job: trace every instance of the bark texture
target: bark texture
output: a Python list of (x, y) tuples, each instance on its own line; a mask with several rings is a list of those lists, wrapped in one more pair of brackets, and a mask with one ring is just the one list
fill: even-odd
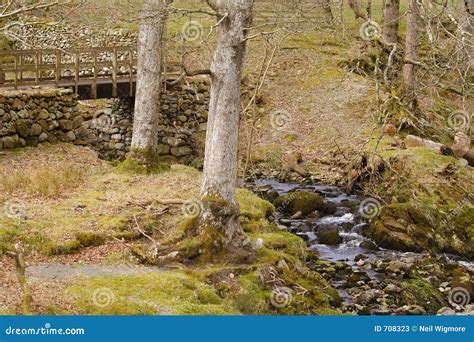
[(460, 13), (457, 36), (458, 45), (457, 50), (462, 70), (465, 74), (469, 73), (473, 58), (474, 52), (474, 31), (473, 27), (474, 17), (474, 8), (473, 1), (466, 0), (460, 6)]
[(333, 21), (334, 19), (334, 18), (331, 7), (331, 0), (322, 0), (322, 7), (327, 17), (326, 19), (329, 21)]
[(134, 123), (130, 157), (142, 163), (148, 163), (155, 156), (156, 148), (158, 143), (157, 134), (157, 127), (161, 119), (160, 108), (161, 75), (163, 52), (163, 39), (165, 28), (167, 13), (167, 0), (145, 0), (141, 16), (138, 47), (137, 84), (135, 106)]
[(399, 26), (399, 16), (400, 0), (386, 0), (385, 2), (383, 14), (384, 18), (383, 39), (384, 37), (385, 42), (389, 44), (393, 44), (397, 43), (398, 34)]
[[(418, 56), (420, 28), (419, 29), (420, 21), (420, 10), (418, 0), (410, 0), (407, 16), (407, 29), (405, 47), (405, 60), (416, 61)], [(406, 62), (403, 68), (404, 91), (407, 97), (409, 98), (412, 105), (416, 104), (416, 98), (415, 94), (416, 86), (416, 65)]]
[(207, 234), (219, 236), (226, 243), (238, 241), (243, 235), (239, 222), (239, 207), (235, 193), (235, 184), (237, 168), (238, 131), (241, 111), (240, 96), (242, 72), (246, 50), (246, 29), (252, 24), (252, 14), (253, 0), (237, 0), (231, 1), (217, 0), (213, 5), (220, 15), (216, 29), (217, 35), (217, 42), (211, 68), (212, 79), (203, 175), (201, 190), (203, 208), (199, 222), (200, 229), (207, 230)]

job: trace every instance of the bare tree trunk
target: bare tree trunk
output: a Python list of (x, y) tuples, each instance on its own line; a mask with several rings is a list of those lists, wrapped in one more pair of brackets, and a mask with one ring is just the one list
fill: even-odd
[(246, 29), (252, 24), (252, 14), (253, 0), (238, 0), (230, 1), (218, 0), (213, 2), (214, 8), (220, 15), (217, 27), (217, 42), (211, 68), (212, 74), (212, 81), (209, 110), (203, 176), (201, 188), (202, 206), (203, 206), (199, 220), (199, 227), (200, 233), (208, 237), (208, 248), (221, 248), (231, 244), (236, 245), (241, 242), (244, 235), (240, 227), (239, 218), (240, 211), (235, 192), (235, 182), (237, 171), (237, 161), (238, 133), (241, 109), (240, 100), (241, 79), (246, 49)]
[(457, 48), (458, 53), (458, 57), (460, 61), (460, 65), (463, 71), (464, 72), (468, 73), (470, 69), (472, 63), (474, 52), (474, 41), (473, 37), (474, 35), (473, 22), (474, 8), (471, 8), (472, 2), (466, 1), (460, 4), (460, 9), (459, 26), (457, 34), (458, 47)]
[[(407, 29), (405, 47), (405, 60), (416, 61), (418, 56), (419, 42), (419, 38), (420, 31), (419, 27), (420, 15), (420, 9), (417, 0), (410, 0), (407, 16)], [(415, 92), (416, 88), (416, 65), (413, 63), (405, 63), (403, 69), (403, 87), (405, 94), (408, 98), (412, 107), (416, 106), (416, 96)]]
[(161, 73), (163, 53), (163, 42), (167, 13), (167, 0), (145, 0), (140, 20), (138, 51), (137, 82), (134, 116), (134, 123), (131, 149), (128, 158), (137, 162), (147, 168), (151, 168), (156, 161), (158, 140), (157, 133), (157, 127), (161, 119), (160, 106), (161, 78)]
[(331, 7), (331, 0), (322, 0), (322, 6), (325, 13), (327, 17), (327, 20), (332, 22), (334, 19), (334, 18)]
[(397, 43), (398, 34), (399, 26), (399, 16), (400, 0), (386, 0), (385, 2), (383, 14), (384, 18), (383, 39), (384, 37), (385, 42), (389, 44), (393, 44)]

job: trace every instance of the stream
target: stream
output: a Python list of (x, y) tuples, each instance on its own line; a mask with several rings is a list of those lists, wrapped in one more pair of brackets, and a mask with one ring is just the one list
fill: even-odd
[[(252, 185), (254, 191), (260, 195), (277, 191), (279, 196), (296, 191), (319, 193), (323, 198), (325, 203), (333, 202), (337, 209), (334, 213), (320, 217), (316, 215), (307, 217), (293, 218), (279, 211), (275, 212), (274, 219), (278, 226), (303, 238), (307, 243), (308, 249), (316, 252), (319, 260), (311, 266), (324, 276), (340, 294), (346, 311), (361, 314), (422, 314), (434, 312), (424, 312), (421, 308), (406, 306), (400, 307), (389, 299), (404, 291), (399, 285), (401, 281), (408, 279), (413, 267), (431, 256), (427, 253), (404, 252), (380, 248), (374, 242), (363, 236), (364, 229), (368, 227), (368, 221), (359, 212), (360, 203), (366, 198), (356, 195), (348, 195), (336, 186), (320, 185), (304, 185), (296, 183), (285, 183), (274, 180), (265, 179), (256, 181)], [(458, 260), (455, 256), (442, 254), (435, 257), (435, 262), (443, 265), (462, 266), (470, 273), (474, 272), (474, 261)], [(317, 236), (318, 230), (335, 229), (339, 232), (339, 242), (330, 245), (321, 243)], [(429, 269), (424, 271), (420, 269), (419, 273), (447, 295), (450, 288), (446, 281), (436, 284), (436, 279), (431, 279)], [(403, 303), (401, 299), (398, 304)]]

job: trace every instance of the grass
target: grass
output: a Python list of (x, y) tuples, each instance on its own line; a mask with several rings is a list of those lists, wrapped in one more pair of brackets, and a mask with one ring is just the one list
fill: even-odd
[[(275, 211), (274, 206), (246, 190), (238, 189), (237, 194), (242, 212), (241, 223), (252, 239), (263, 238), (264, 246), (247, 264), (234, 265), (230, 261), (208, 265), (188, 265), (188, 271), (149, 268), (138, 274), (72, 278), (58, 284), (60, 296), (41, 298), (41, 306), (34, 312), (46, 314), (138, 315), (166, 314), (171, 315), (221, 315), (299, 313), (337, 314), (330, 299), (334, 296), (328, 283), (316, 274), (311, 274), (294, 267), (295, 263), (302, 264), (306, 254), (304, 241), (292, 234), (280, 231), (266, 219)], [(198, 198), (200, 172), (181, 165), (173, 165), (168, 172), (155, 175), (116, 174), (112, 165), (104, 164), (90, 155), (90, 151), (81, 147), (59, 145), (50, 148), (29, 150), (25, 153), (7, 152), (0, 161), (0, 166), (21, 164), (23, 168), (29, 169), (40, 160), (52, 160), (53, 155), (57, 162), (52, 166), (54, 173), (70, 163), (70, 158), (61, 158), (74, 155), (75, 162), (89, 165), (87, 177), (82, 180), (81, 186), (59, 198), (30, 196), (30, 192), (26, 190), (18, 193), (17, 198), (25, 207), (23, 215), (16, 217), (0, 217), (0, 254), (13, 249), (14, 242), (23, 242), (29, 263), (34, 265), (36, 256), (43, 262), (64, 263), (99, 263), (105, 267), (109, 265), (136, 265), (131, 252), (112, 237), (125, 236), (129, 244), (147, 250), (151, 245), (136, 232), (135, 225), (161, 242), (174, 235), (184, 218), (180, 206), (166, 206), (159, 203), (159, 199), (173, 199), (192, 200)], [(289, 268), (280, 276), (283, 282), (287, 281), (290, 287), (304, 286), (312, 295), (296, 299), (290, 309), (274, 308), (270, 301), (272, 287), (258, 275), (261, 269), (277, 266), (284, 259)], [(180, 241), (184, 245), (193, 245), (193, 239)], [(33, 283), (34, 297), (40, 296)], [(5, 275), (15, 277), (13, 270)], [(9, 307), (1, 312), (11, 312)]]
[(170, 271), (143, 274), (131, 276), (113, 277), (100, 277), (80, 279), (77, 283), (68, 289), (68, 294), (75, 298), (74, 305), (77, 309), (77, 314), (112, 315), (233, 315), (240, 313), (218, 295), (213, 287), (194, 276), (181, 271)]
[(71, 165), (65, 165), (64, 169), (59, 170), (50, 166), (44, 166), (27, 169), (21, 172), (17, 171), (13, 173), (5, 169), (0, 171), (0, 188), (6, 193), (11, 195), (20, 190), (28, 195), (45, 197), (46, 198), (57, 198), (69, 189), (73, 189), (83, 180), (85, 173), (84, 169)]

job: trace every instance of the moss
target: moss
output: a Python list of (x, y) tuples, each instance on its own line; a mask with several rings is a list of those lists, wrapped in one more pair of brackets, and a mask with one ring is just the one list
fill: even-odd
[(126, 174), (134, 174), (143, 175), (158, 174), (170, 170), (170, 165), (165, 163), (161, 162), (156, 154), (152, 152), (148, 151), (144, 151), (132, 150), (127, 157), (115, 170), (117, 173)]
[(82, 279), (68, 289), (68, 293), (72, 294), (79, 314), (96, 315), (152, 315), (156, 314), (179, 315), (230, 315), (239, 313), (216, 294), (213, 287), (192, 276), (180, 271), (170, 271), (168, 272), (161, 272), (119, 277), (101, 277)]
[[(474, 175), (469, 169), (461, 167), (455, 158), (442, 155), (433, 150), (426, 148), (411, 148), (403, 150), (392, 148), (399, 143), (396, 137), (385, 137), (379, 142), (377, 152), (391, 166), (380, 174), (378, 190), (383, 188), (383, 193), (378, 191), (378, 195), (382, 194), (389, 203), (383, 207), (379, 216), (374, 219), (367, 233), (384, 247), (407, 251), (428, 250), (435, 253), (444, 252), (464, 255), (467, 259), (474, 257), (474, 209), (469, 194), (474, 192)], [(373, 152), (377, 141), (370, 141), (368, 149)]]
[(299, 259), (305, 259), (307, 247), (305, 242), (297, 236), (288, 232), (276, 232), (272, 233), (256, 234), (251, 236), (255, 238), (259, 237), (263, 239), (264, 246), (271, 250), (276, 251), (280, 251), (284, 253), (295, 257)]
[(260, 198), (251, 192), (247, 190), (243, 189), (237, 189), (236, 194), (240, 207), (240, 215), (249, 219), (255, 220), (267, 218), (275, 212), (275, 207), (270, 203)]
[(74, 254), (78, 252), (80, 250), (81, 246), (80, 242), (76, 240), (69, 240), (65, 242), (57, 245), (50, 245), (45, 247), (45, 250), (46, 254), (55, 255), (63, 255)]
[(255, 273), (251, 273), (239, 278), (239, 291), (234, 297), (235, 308), (245, 315), (261, 315), (269, 312), (270, 308), (270, 302), (271, 290), (266, 290), (259, 285), (258, 275)]
[(403, 297), (402, 299), (403, 305), (420, 305), (424, 307), (429, 314), (434, 314), (441, 308), (448, 305), (447, 304), (442, 294), (430, 284), (430, 283), (423, 279), (411, 279), (400, 283), (400, 287), (404, 290), (401, 292)]
[(288, 214), (293, 215), (301, 211), (303, 215), (307, 215), (317, 210), (321, 210), (323, 207), (323, 201), (322, 197), (318, 194), (309, 192), (303, 192), (298, 191), (286, 194), (276, 199), (274, 203), (277, 209)]
[(104, 234), (94, 232), (86, 231), (82, 231), (80, 232), (76, 232), (75, 235), (76, 240), (77, 240), (82, 247), (98, 246), (103, 244), (106, 240), (106, 238)]

